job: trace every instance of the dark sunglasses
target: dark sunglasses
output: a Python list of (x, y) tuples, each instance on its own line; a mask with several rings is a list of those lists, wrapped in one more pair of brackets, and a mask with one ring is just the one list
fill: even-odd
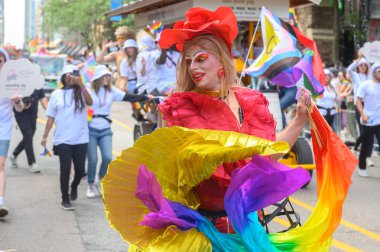
[(376, 73), (380, 73), (380, 68), (373, 71)]
[(359, 67), (365, 67), (363, 66), (367, 67), (367, 65), (365, 64), (360, 64)]

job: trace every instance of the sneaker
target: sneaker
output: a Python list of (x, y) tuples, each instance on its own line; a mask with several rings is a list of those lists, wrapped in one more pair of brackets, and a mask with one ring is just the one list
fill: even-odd
[(9, 159), (11, 163), (11, 167), (14, 168), (18, 168), (17, 161), (17, 157), (16, 157), (13, 155), (11, 155), (10, 157), (9, 155)]
[(358, 172), (359, 176), (364, 177), (368, 177), (368, 175), (366, 169), (358, 169)]
[(7, 207), (3, 204), (1, 205), (0, 206), (0, 217), (6, 217), (4, 216), (8, 215), (9, 211)]
[(86, 194), (87, 198), (95, 198), (96, 196), (95, 190), (97, 190), (93, 187), (95, 187), (94, 184), (89, 184), (87, 190)]
[(76, 200), (78, 195), (77, 188), (72, 188), (74, 187), (71, 188), (70, 198), (73, 202), (74, 201)]
[(99, 181), (95, 183), (96, 193), (97, 196), (101, 197), (102, 195), (102, 191), (100, 181)]
[(29, 165), (29, 171), (33, 173), (39, 173), (40, 172), (40, 168), (37, 167), (39, 166), (35, 163), (31, 164), (33, 165)]
[(69, 200), (63, 200), (61, 206), (62, 209), (65, 210), (74, 210), (74, 208), (71, 204)]
[(366, 161), (368, 166), (372, 167), (375, 166), (374, 162), (369, 158), (367, 158)]

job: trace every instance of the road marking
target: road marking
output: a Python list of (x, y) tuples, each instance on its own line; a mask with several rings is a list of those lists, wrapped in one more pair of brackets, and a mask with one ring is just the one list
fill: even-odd
[[(350, 222), (343, 219), (342, 219), (340, 223), (342, 225), (346, 227), (361, 233), (364, 235), (369, 237), (375, 240), (380, 242), (380, 235), (373, 232), (365, 229)], [(311, 211), (315, 210), (313, 206), (299, 200), (292, 197), (288, 197), (291, 201), (293, 203)]]
[(133, 132), (133, 129), (127, 125), (118, 120), (114, 118), (111, 118), (114, 123), (130, 131), (131, 132)]
[[(331, 245), (334, 247), (335, 247), (344, 251), (353, 252), (360, 252), (363, 251), (352, 246), (345, 243), (339, 241), (335, 239), (332, 239), (332, 241)], [(286, 220), (281, 219), (275, 216), (274, 221), (286, 227), (289, 227), (289, 222)]]

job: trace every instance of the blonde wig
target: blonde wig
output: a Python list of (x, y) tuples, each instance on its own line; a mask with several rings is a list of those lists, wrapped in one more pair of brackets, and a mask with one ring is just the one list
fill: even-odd
[(189, 73), (188, 66), (185, 60), (186, 50), (191, 46), (197, 46), (217, 57), (222, 66), (224, 71), (224, 75), (221, 79), (220, 92), (221, 96), (227, 95), (229, 88), (237, 83), (237, 77), (235, 68), (234, 63), (228, 48), (223, 40), (215, 35), (208, 34), (194, 37), (192, 39), (185, 42), (181, 56), (180, 62), (177, 68), (177, 82), (176, 91), (182, 92), (191, 91), (195, 89), (195, 84), (191, 78)]
[(115, 34), (116, 38), (120, 38), (119, 37), (126, 39), (125, 40), (129, 39), (133, 39), (136, 40), (136, 35), (135, 31), (127, 26), (119, 26), (121, 27), (117, 27), (116, 31), (115, 29)]

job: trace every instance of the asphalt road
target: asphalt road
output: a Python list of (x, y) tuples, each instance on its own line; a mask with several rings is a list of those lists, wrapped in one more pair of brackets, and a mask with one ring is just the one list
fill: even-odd
[[(82, 180), (79, 191), (79, 199), (74, 203), (75, 211), (63, 211), (60, 207), (59, 170), (59, 162), (56, 156), (50, 157), (40, 156), (42, 149), (39, 144), (44, 128), (45, 119), (41, 108), (35, 138), (35, 149), (37, 160), (42, 172), (38, 174), (33, 174), (28, 171), (25, 154), (21, 154), (18, 161), (19, 169), (10, 168), (10, 161), (6, 163), (7, 184), (6, 201), (7, 205), (10, 209), (10, 214), (4, 219), (0, 219), (0, 251), (102, 251), (128, 251), (128, 246), (120, 237), (116, 231), (109, 226), (101, 198), (87, 199), (85, 195), (86, 191), (86, 179)], [(369, 178), (359, 177), (355, 171), (352, 177), (353, 182), (344, 206), (342, 221), (334, 234), (331, 251), (379, 251), (380, 241), (380, 219), (377, 214), (380, 208), (380, 159), (377, 155), (372, 158), (376, 165), (368, 168)], [(134, 121), (131, 117), (130, 105), (125, 103), (118, 103), (113, 105), (112, 117), (114, 122), (112, 128), (114, 133), (113, 142), (113, 152), (116, 157), (122, 150), (131, 146), (133, 142), (132, 133)], [(315, 175), (309, 186), (293, 195), (291, 199), (296, 212), (300, 213), (302, 224), (306, 221), (311, 213), (317, 200)], [(20, 130), (14, 129), (10, 152), (21, 138)], [(282, 220), (275, 220), (272, 229), (282, 229)]]

